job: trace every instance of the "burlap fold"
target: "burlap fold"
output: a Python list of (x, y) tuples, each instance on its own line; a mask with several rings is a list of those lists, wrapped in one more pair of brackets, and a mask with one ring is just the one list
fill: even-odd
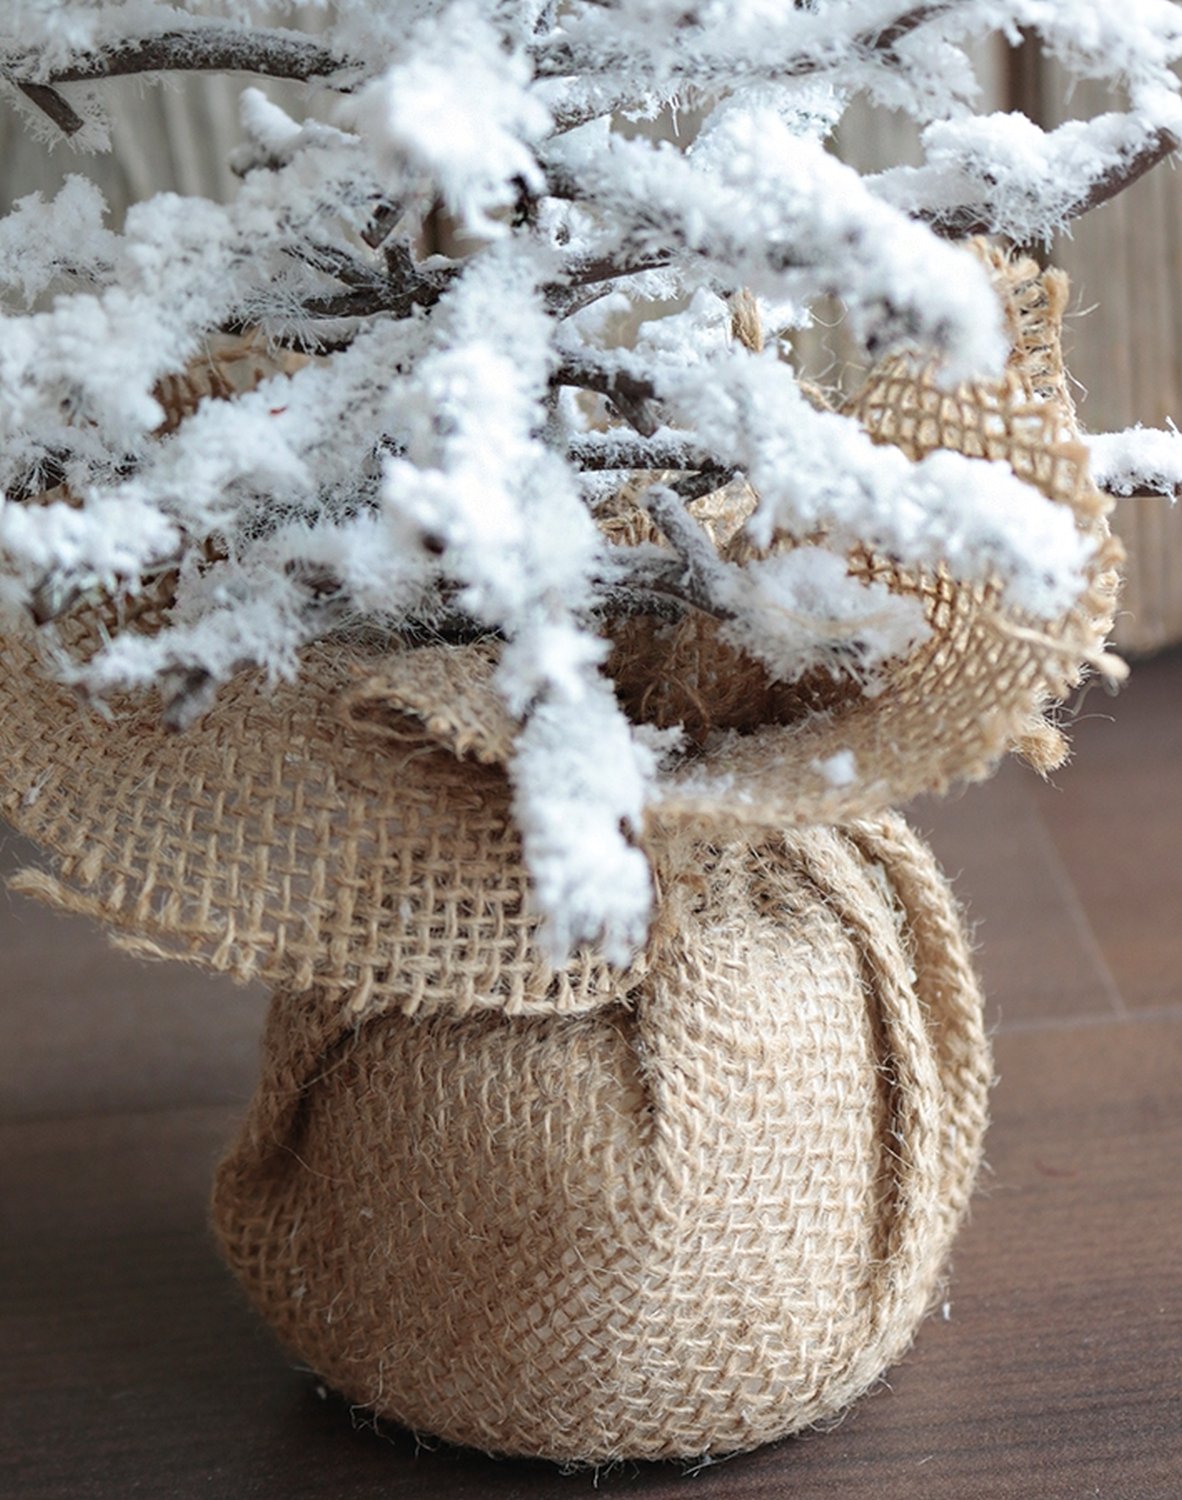
[[(166, 731), (152, 702), (127, 708), (111, 723), (82, 721), (68, 690), (13, 691), (4, 707), (3, 734), (20, 746), (20, 761), (7, 766), (5, 813), (57, 856), (55, 872), (29, 870), (14, 878), (14, 888), (107, 923), (122, 944), (145, 957), (180, 958), (298, 992), (317, 987), (356, 1014), (392, 1004), (409, 1013), (434, 1009), (580, 1010), (626, 996), (638, 971), (616, 972), (589, 949), (556, 972), (532, 942), (536, 925), (504, 771), (451, 753), (470, 742), (472, 703), (449, 739), (442, 707), (425, 715), (444, 734), (442, 744), (423, 721), (365, 702), (367, 684), (355, 654), (322, 648), (308, 653), (299, 682), (272, 687), (255, 674), (243, 674), (226, 687), (198, 728), (179, 736)], [(459, 673), (482, 656), (461, 652), (453, 661), (444, 702), (460, 705)]]
[[(1115, 609), (1121, 548), (1108, 530), (1110, 503), (1091, 479), (1060, 353), (1061, 320), (1067, 297), (1067, 278), (981, 244), (976, 247), (992, 273), (1012, 341), (1004, 377), (942, 389), (937, 366), (908, 353), (881, 362), (845, 407), (875, 441), (899, 447), (914, 461), (938, 449), (1006, 463), (1037, 492), (1070, 510), (1093, 550), (1084, 591), (1060, 619), (1036, 620), (1006, 604), (996, 578), (974, 586), (954, 581), (943, 568), (908, 570), (863, 548), (848, 557), (850, 574), (920, 601), (931, 635), (910, 654), (888, 664), (866, 692), (855, 676), (815, 672), (799, 682), (771, 683), (760, 665), (724, 643), (717, 622), (696, 613), (671, 630), (636, 621), (619, 632), (612, 671), (633, 717), (688, 727), (693, 748), (662, 784), (659, 807), (664, 816), (723, 818), (753, 824), (835, 824), (991, 774), (1007, 751), (1018, 750), (1043, 772), (1066, 759), (1067, 741), (1047, 716), (1089, 670), (1119, 681), (1126, 669), (1104, 647)], [(732, 515), (720, 517), (716, 496), (708, 520), (724, 558), (743, 561), (753, 552), (741, 525), (756, 497), (735, 490)], [(829, 772), (837, 755), (855, 772), (836, 781)], [(775, 548), (806, 546), (811, 539), (780, 536)]]

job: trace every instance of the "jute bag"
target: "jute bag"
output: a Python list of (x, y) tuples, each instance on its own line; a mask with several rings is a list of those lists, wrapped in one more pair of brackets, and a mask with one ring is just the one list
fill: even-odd
[[(153, 704), (118, 702), (98, 721), (39, 669), (36, 636), (8, 639), (0, 656), (0, 753), (4, 815), (53, 854), (53, 869), (24, 872), (16, 887), (107, 923), (137, 953), (184, 958), (274, 985), (260, 1088), (215, 1181), (212, 1221), (228, 1262), (288, 1348), (354, 1402), (410, 1426), (493, 1451), (583, 1462), (734, 1452), (837, 1413), (903, 1352), (934, 1295), (980, 1159), (990, 1064), (963, 926), (932, 856), (888, 805), (915, 792), (986, 774), (1008, 748), (1053, 765), (1063, 745), (1041, 714), (1089, 661), (1103, 670), (1115, 561), (1056, 361), (1060, 282), (995, 261), (1015, 340), (1006, 380), (945, 395), (911, 360), (882, 366), (855, 407), (870, 432), (915, 454), (940, 446), (1006, 458), (1099, 542), (1088, 596), (1052, 626), (1015, 618), (991, 584), (972, 590), (856, 553), (849, 567), (922, 599), (933, 632), (870, 697), (840, 677), (774, 686), (701, 620), (621, 626), (610, 666), (622, 702), (638, 720), (687, 723), (689, 747), (663, 778), (643, 837), (660, 899), (646, 948), (624, 972), (586, 948), (556, 971), (540, 951), (505, 768), (517, 729), (493, 691), (496, 644), (410, 648), (341, 638), (308, 650), (299, 682), (275, 686), (242, 672), (192, 731), (170, 736)], [(726, 556), (742, 550), (743, 497), (701, 513)], [(61, 641), (83, 653), (94, 624), (77, 619)], [(845, 752), (861, 773), (848, 783), (824, 770)], [(612, 525), (643, 527), (625, 508)]]

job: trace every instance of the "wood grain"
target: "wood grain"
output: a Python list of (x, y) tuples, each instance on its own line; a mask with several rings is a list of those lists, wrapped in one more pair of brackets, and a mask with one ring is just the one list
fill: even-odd
[[(85, 1500), (92, 1497), (403, 1497), (528, 1500), (599, 1494), (857, 1500), (1174, 1500), (1182, 1491), (1182, 1014), (1179, 849), (1182, 844), (1182, 655), (1147, 663), (1116, 702), (1086, 698), (1077, 725), (1078, 763), (1044, 786), (1018, 767), (946, 804), (918, 808), (977, 923), (995, 1027), (998, 1074), (987, 1178), (956, 1252), (946, 1317), (937, 1309), (906, 1359), (835, 1428), (707, 1468), (691, 1478), (680, 1468), (623, 1466), (605, 1475), (563, 1475), (547, 1465), (499, 1462), (371, 1428), (288, 1363), (250, 1313), (212, 1251), (204, 1210), (210, 1168), (245, 1096), (261, 997), (171, 968), (143, 968), (105, 946), (94, 932), (15, 902), (0, 917), (4, 1038), (0, 1070), (0, 1495), (18, 1500)], [(11, 841), (2, 856), (9, 869), (29, 854)]]

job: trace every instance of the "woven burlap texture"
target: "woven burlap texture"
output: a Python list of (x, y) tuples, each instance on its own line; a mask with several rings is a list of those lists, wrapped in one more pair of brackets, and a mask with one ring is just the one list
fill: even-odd
[(268, 1025), (263, 1082), (214, 1188), (214, 1222), (229, 1262), (288, 1347), (355, 1403), (407, 1425), (488, 1450), (584, 1463), (730, 1452), (771, 1440), (840, 1411), (901, 1354), (932, 1299), (979, 1162), (990, 1068), (976, 987), (956, 910), (928, 852), (897, 817), (851, 826), (705, 844), (681, 833), (662, 850), (662, 907), (645, 976), (629, 1000), (580, 1016), (378, 1016), (356, 1026), (324, 992), (276, 996)]

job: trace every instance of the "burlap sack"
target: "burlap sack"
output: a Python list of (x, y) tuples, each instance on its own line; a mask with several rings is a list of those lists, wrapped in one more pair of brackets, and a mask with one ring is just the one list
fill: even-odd
[(409, 1426), (492, 1451), (582, 1462), (723, 1453), (771, 1440), (843, 1409), (903, 1351), (931, 1299), (979, 1161), (989, 1069), (977, 992), (956, 911), (928, 852), (897, 817), (847, 828), (705, 842), (679, 834), (659, 844), (662, 908), (642, 979), (589, 1015), (374, 1015), (359, 1025), (322, 991), (276, 995), (268, 1024), (263, 1079), (240, 1137), (217, 1174), (213, 1218), (227, 1259), (284, 1344), (354, 1402)]
[[(168, 734), (155, 703), (117, 701), (98, 719), (42, 670), (45, 630), (7, 638), (0, 653), (0, 808), (54, 860), (17, 878), (18, 888), (102, 920), (138, 953), (184, 958), (274, 985), (265, 1074), (243, 1133), (218, 1176), (214, 1219), (231, 1264), (291, 1349), (356, 1401), (404, 1422), (490, 1449), (578, 1460), (720, 1452), (757, 1444), (841, 1409), (906, 1346), (931, 1295), (979, 1158), (989, 1064), (962, 929), (932, 859), (887, 808), (894, 799), (986, 773), (1008, 747), (1053, 764), (1062, 744), (1041, 715), (1089, 663), (1101, 669), (1114, 583), (1103, 507), (1088, 479), (1057, 357), (1058, 282), (998, 261), (994, 270), (1013, 325), (1015, 355), (1005, 381), (945, 394), (911, 361), (880, 368), (854, 409), (875, 436), (917, 454), (938, 445), (1007, 458), (1099, 543), (1086, 596), (1059, 622), (1029, 622), (1004, 609), (995, 585), (968, 588), (855, 553), (849, 565), (923, 599), (933, 638), (890, 667), (874, 694), (837, 672), (802, 684), (768, 685), (756, 663), (724, 649), (711, 621), (639, 621), (619, 631), (611, 666), (624, 707), (639, 721), (689, 723), (689, 746), (660, 781), (643, 836), (660, 899), (646, 949), (622, 972), (587, 948), (556, 971), (540, 952), (505, 770), (517, 728), (494, 692), (495, 644), (411, 649), (341, 637), (308, 650), (297, 684), (240, 673), (193, 730)], [(83, 655), (96, 631), (83, 617), (55, 626), (62, 649)], [(725, 505), (715, 518), (720, 549), (745, 545)], [(824, 769), (845, 751), (859, 770), (847, 783)]]

